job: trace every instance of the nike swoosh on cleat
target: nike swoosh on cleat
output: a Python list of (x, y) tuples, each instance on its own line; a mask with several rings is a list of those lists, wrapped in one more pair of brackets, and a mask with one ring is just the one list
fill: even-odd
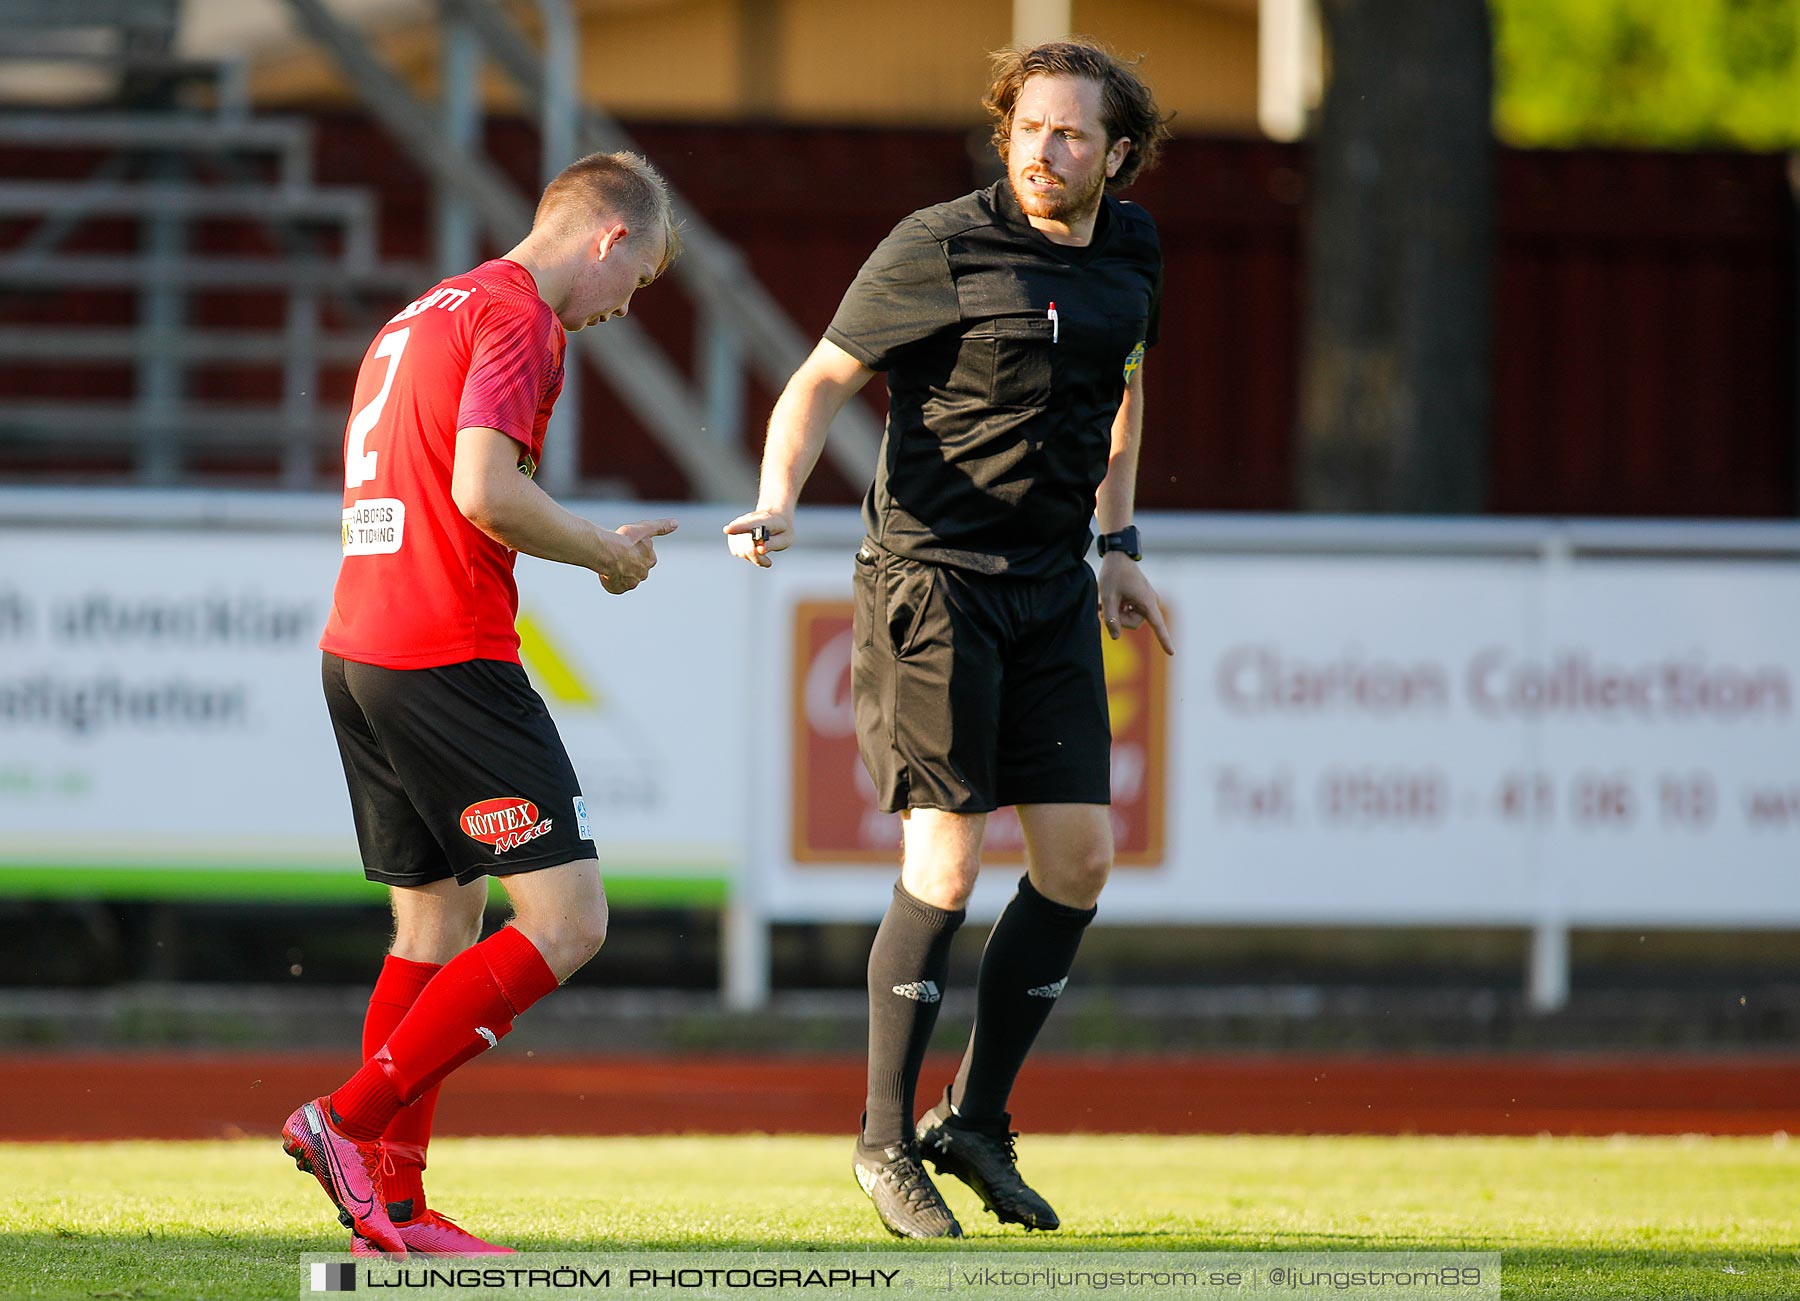
[(480, 1037), (486, 1041), (489, 1048), (496, 1047), (498, 1042), (498, 1036), (486, 1026), (475, 1026), (475, 1031)]
[[(358, 1218), (364, 1218), (375, 1208), (373, 1197), (358, 1198), (350, 1194), (344, 1176), (343, 1168), (333, 1144), (327, 1140), (320, 1144), (331, 1180), (333, 1193), (340, 1199), (340, 1208), (348, 1210)], [(318, 1120), (315, 1108), (307, 1107), (309, 1124), (317, 1126)]]
[(356, 1219), (366, 1219), (373, 1210), (375, 1204), (373, 1198), (356, 1198), (349, 1193), (342, 1176), (342, 1169), (336, 1158), (335, 1154), (328, 1151), (327, 1158), (331, 1171), (334, 1190), (340, 1199), (340, 1207), (349, 1211)]

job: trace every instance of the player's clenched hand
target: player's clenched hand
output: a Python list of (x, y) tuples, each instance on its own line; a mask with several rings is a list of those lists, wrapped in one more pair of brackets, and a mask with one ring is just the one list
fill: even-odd
[(600, 575), (603, 588), (611, 594), (622, 594), (631, 590), (645, 580), (656, 563), (654, 539), (675, 532), (678, 526), (674, 519), (664, 519), (628, 524), (608, 533), (603, 531), (602, 536), (616, 539), (614, 551)]
[(1174, 655), (1174, 647), (1161, 601), (1138, 563), (1120, 554), (1110, 554), (1102, 559), (1099, 585), (1101, 614), (1108, 636), (1117, 641), (1122, 629), (1135, 629), (1148, 622), (1166, 655)]
[[(794, 537), (793, 522), (789, 514), (777, 511), (759, 509), (740, 516), (724, 526), (729, 548), (733, 555), (750, 561), (762, 567), (771, 567), (768, 553), (785, 550), (791, 545)], [(759, 529), (765, 531), (760, 535), (755, 532)]]

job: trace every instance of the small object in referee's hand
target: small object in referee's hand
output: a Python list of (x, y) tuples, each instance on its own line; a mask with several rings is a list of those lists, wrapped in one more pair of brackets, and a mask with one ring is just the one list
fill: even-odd
[(751, 529), (750, 536), (753, 544), (766, 544), (768, 537), (768, 527), (764, 524), (757, 524)]

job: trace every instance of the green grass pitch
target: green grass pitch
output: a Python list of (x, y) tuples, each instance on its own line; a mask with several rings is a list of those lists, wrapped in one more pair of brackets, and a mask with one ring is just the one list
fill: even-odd
[[(1024, 1172), (1058, 1207), (1066, 1228), (1052, 1236), (999, 1227), (961, 1186), (947, 1180), (946, 1194), (971, 1236), (960, 1243), (904, 1247), (886, 1236), (850, 1177), (848, 1139), (805, 1137), (445, 1140), (433, 1146), (432, 1201), (471, 1229), (528, 1250), (736, 1249), (771, 1248), (938, 1250), (1499, 1250), (1507, 1298), (1683, 1298), (1800, 1296), (1800, 1149), (1777, 1139), (1574, 1139), (1026, 1137), (1021, 1153)], [(348, 1249), (321, 1194), (269, 1141), (0, 1146), (0, 1296), (82, 1298), (241, 1298), (297, 1296), (300, 1254)]]

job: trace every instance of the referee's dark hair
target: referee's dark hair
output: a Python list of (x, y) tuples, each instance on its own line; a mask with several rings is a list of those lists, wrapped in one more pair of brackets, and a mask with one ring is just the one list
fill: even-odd
[(993, 77), (982, 103), (994, 119), (993, 142), (1003, 163), (1008, 161), (1013, 110), (1022, 87), (1030, 77), (1039, 75), (1070, 76), (1096, 81), (1101, 87), (1101, 121), (1107, 132), (1109, 145), (1123, 137), (1132, 144), (1117, 173), (1106, 182), (1108, 191), (1128, 187), (1141, 171), (1154, 166), (1161, 146), (1171, 134), (1147, 84), (1135, 73), (1136, 60), (1123, 60), (1102, 44), (1084, 37), (1027, 47), (1010, 47), (991, 54)]

